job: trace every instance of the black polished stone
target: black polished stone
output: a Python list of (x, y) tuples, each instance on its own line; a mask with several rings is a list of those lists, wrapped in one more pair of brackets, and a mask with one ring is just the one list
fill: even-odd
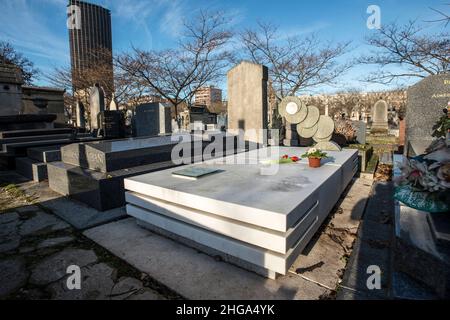
[(51, 127), (53, 122), (58, 117), (54, 114), (42, 114), (44, 115), (36, 114), (26, 114), (24, 115), (0, 116), (0, 131), (20, 130), (35, 129), (47, 129)]
[(59, 193), (71, 197), (71, 198), (84, 203), (100, 211), (105, 211), (124, 206), (125, 202), (124, 179), (130, 177), (134, 176), (171, 168), (176, 166), (170, 161), (166, 161), (132, 168), (119, 170), (108, 173), (103, 173), (71, 165), (61, 162), (54, 162), (47, 165), (50, 188)]
[(0, 132), (0, 139), (9, 138), (23, 137), (40, 136), (47, 135), (51, 135), (70, 134), (74, 132), (74, 129), (70, 128), (57, 128), (53, 129), (44, 129), (22, 130), (16, 130), (10, 131)]

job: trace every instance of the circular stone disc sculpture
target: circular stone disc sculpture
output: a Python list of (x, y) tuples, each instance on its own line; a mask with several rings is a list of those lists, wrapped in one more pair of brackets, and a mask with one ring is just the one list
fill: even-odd
[(322, 138), (316, 138), (318, 137), (314, 135), (313, 137), (312, 137), (315, 142), (318, 143), (323, 142), (327, 142), (331, 140), (333, 136), (334, 135), (331, 135), (325, 138), (321, 139)]
[(305, 120), (308, 114), (308, 108), (303, 104), (299, 98), (295, 97), (287, 97), (282, 100), (279, 106), (278, 110), (281, 116), (285, 118), (287, 122), (293, 124), (297, 124)]
[(318, 129), (318, 124), (317, 124), (310, 128), (306, 128), (302, 127), (302, 123), (301, 123), (297, 125), (297, 131), (300, 137), (301, 137), (306, 139), (311, 138), (317, 133)]
[(308, 111), (307, 116), (304, 121), (302, 121), (299, 125), (300, 128), (308, 129), (312, 128), (317, 125), (320, 118), (320, 111), (317, 107), (313, 106), (309, 106), (307, 107)]
[(314, 137), (315, 138), (322, 140), (324, 140), (328, 138), (329, 139), (325, 141), (329, 141), (331, 138), (335, 128), (335, 124), (332, 118), (328, 116), (321, 115), (318, 124), (317, 122), (318, 128), (318, 129)]

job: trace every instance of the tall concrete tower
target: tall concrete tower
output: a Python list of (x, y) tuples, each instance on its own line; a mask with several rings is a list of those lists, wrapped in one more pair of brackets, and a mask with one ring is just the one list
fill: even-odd
[(112, 40), (111, 15), (109, 10), (97, 5), (77, 0), (69, 0), (67, 8), (71, 60), (72, 76), (74, 91), (87, 88), (77, 88), (77, 76), (88, 70), (93, 66), (103, 65), (109, 72), (102, 72), (101, 79), (96, 79), (96, 82), (102, 83), (106, 91), (111, 91), (106, 94), (112, 94), (113, 88)]

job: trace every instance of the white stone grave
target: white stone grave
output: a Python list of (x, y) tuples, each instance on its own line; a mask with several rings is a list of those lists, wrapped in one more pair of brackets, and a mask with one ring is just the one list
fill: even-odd
[(180, 168), (167, 170), (125, 179), (127, 213), (137, 219), (141, 225), (146, 225), (178, 240), (188, 239), (202, 246), (208, 247), (235, 258), (235, 261), (243, 261), (241, 265), (271, 278), (275, 278), (277, 274), (286, 274), (289, 268), (317, 231), (336, 203), (348, 183), (356, 170), (348, 169), (357, 166), (357, 150), (330, 153), (331, 158), (318, 169), (309, 168), (306, 162), (279, 165), (278, 170), (271, 175), (261, 174), (268, 164), (260, 162), (286, 154), (299, 156), (307, 149), (303, 148), (281, 148), (273, 147), (227, 157), (236, 158), (246, 156), (259, 160), (254, 164), (226, 164), (213, 160), (187, 167), (218, 168), (221, 172), (193, 180), (175, 177), (172, 173)]

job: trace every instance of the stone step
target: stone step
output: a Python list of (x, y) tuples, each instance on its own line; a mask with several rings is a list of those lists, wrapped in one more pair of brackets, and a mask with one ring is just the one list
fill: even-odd
[(31, 148), (27, 150), (27, 154), (29, 158), (40, 162), (46, 163), (58, 161), (61, 161), (61, 152), (60, 150), (61, 146), (46, 146), (48, 147)]
[[(12, 138), (8, 138), (0, 139), (0, 146), (4, 146), (7, 145), (12, 144), (28, 142), (40, 141), (49, 140), (65, 139), (69, 139), (73, 136), (70, 134), (60, 134), (56, 135), (52, 135), (32, 136), (16, 137)], [(6, 151), (4, 147), (3, 148), (3, 150)]]
[(17, 130), (0, 132), (0, 139), (11, 138), (23, 137), (28, 136), (28, 137), (35, 136), (50, 135), (67, 134), (71, 134), (75, 130), (71, 128), (56, 128), (54, 129), (43, 129), (21, 130)]
[(8, 152), (14, 154), (18, 156), (25, 156), (28, 148), (34, 147), (45, 146), (55, 145), (68, 144), (76, 142), (72, 139), (68, 138), (61, 138), (63, 139), (48, 140), (38, 141), (34, 141), (8, 144), (3, 146), (3, 151)]
[(406, 274), (401, 272), (393, 272), (392, 277), (392, 281), (391, 296), (393, 299), (404, 300), (434, 300), (439, 299), (430, 289), (422, 285)]
[(47, 164), (30, 159), (30, 158), (25, 157), (23, 158), (16, 158), (16, 172), (25, 177), (36, 182), (40, 182), (46, 180), (48, 176), (47, 171)]

